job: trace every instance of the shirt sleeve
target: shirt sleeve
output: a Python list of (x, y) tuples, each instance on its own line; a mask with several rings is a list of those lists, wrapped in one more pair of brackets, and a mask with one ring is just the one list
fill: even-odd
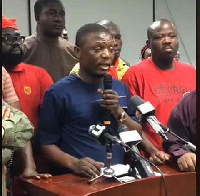
[[(180, 137), (187, 141), (190, 141), (190, 136), (189, 123), (190, 115), (188, 111), (186, 103), (183, 102), (185, 101), (181, 101), (180, 103), (176, 105), (174, 109), (172, 111), (168, 120), (168, 126), (169, 130), (173, 132)], [(185, 148), (184, 147), (184, 143), (180, 140), (171, 134), (169, 133), (167, 133), (168, 138), (169, 140), (163, 142), (163, 146), (166, 152), (170, 154), (176, 159), (178, 158), (187, 152), (189, 152), (189, 150)]]
[(51, 77), (46, 71), (47, 70), (42, 70), (41, 73), (40, 78), (41, 84), (40, 89), (41, 87), (40, 94), (40, 105), (42, 104), (44, 95), (45, 93), (53, 83), (53, 81)]
[(55, 94), (51, 88), (50, 90), (46, 91), (42, 105), (40, 112), (40, 116), (38, 126), (38, 130), (36, 134), (36, 142), (40, 145), (50, 145), (54, 144), (57, 145), (61, 136), (61, 125), (60, 118), (61, 120), (62, 107), (63, 109), (62, 103), (60, 99), (57, 95), (56, 92)]
[(129, 91), (131, 96), (138, 95), (139, 95), (138, 84), (135, 74), (135, 72), (133, 68), (132, 67), (128, 69), (124, 75), (122, 79), (122, 82), (125, 84)]
[(18, 98), (18, 97), (15, 91), (11, 78), (7, 71), (6, 71), (4, 67), (2, 67), (2, 91), (3, 99), (6, 103), (10, 104), (15, 102), (20, 100)]
[(11, 112), (14, 114), (8, 119), (2, 119), (2, 128), (4, 131), (4, 135), (2, 135), (2, 147), (9, 148), (10, 148), (13, 150), (19, 150), (19, 149), (24, 147), (25, 145), (30, 139), (33, 135), (34, 133), (32, 124), (30, 122), (24, 113), (19, 110), (13, 108), (4, 103), (2, 104), (7, 106), (11, 108)]

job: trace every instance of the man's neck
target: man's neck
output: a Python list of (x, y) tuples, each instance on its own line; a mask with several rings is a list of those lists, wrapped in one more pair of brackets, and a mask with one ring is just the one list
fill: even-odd
[(152, 57), (152, 60), (156, 66), (157, 67), (160, 69), (165, 71), (166, 70), (170, 70), (174, 69), (174, 66), (173, 59), (166, 59), (164, 60), (156, 59)]
[(46, 35), (42, 32), (41, 31), (37, 25), (36, 32), (37, 32), (37, 36), (38, 36), (40, 40), (50, 43), (57, 43), (59, 39), (59, 36), (56, 37), (52, 36), (48, 36)]
[(101, 82), (103, 79), (103, 77), (97, 77), (91, 76), (85, 73), (84, 71), (80, 70), (79, 70), (78, 74), (77, 74), (80, 79), (84, 82), (88, 84), (97, 84), (101, 83)]

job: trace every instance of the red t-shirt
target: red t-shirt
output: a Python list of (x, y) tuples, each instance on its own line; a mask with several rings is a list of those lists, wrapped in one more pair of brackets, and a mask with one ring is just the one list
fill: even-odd
[[(185, 92), (191, 91), (196, 89), (196, 70), (192, 66), (178, 62), (179, 61), (174, 61), (174, 69), (166, 71), (161, 70), (156, 67), (151, 58), (149, 58), (131, 67), (125, 74), (122, 81), (128, 88), (132, 96), (137, 95), (141, 97), (145, 102), (148, 101), (155, 107), (155, 116), (163, 125), (167, 125), (167, 123), (170, 113), (173, 108), (181, 98)], [(143, 128), (148, 138), (157, 149), (163, 150), (162, 145), (162, 139), (151, 129), (149, 125), (145, 124)]]
[(20, 105), (20, 110), (26, 114), (28, 118), (32, 123), (35, 128), (35, 133), (37, 129), (37, 124), (39, 116), (39, 112), (40, 106), (42, 102), (44, 93), (50, 86), (53, 82), (51, 78), (47, 72), (43, 69), (39, 67), (33, 66), (28, 64), (20, 63), (15, 67), (13, 71), (9, 73), (11, 77), (17, 96), (18, 94)]

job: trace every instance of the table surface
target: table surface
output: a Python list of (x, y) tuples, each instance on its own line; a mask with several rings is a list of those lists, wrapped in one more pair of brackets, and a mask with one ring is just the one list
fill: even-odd
[[(70, 174), (66, 175), (54, 176), (50, 179), (46, 180), (35, 180), (31, 179), (27, 180), (22, 178), (18, 178), (18, 182), (21, 188), (23, 188), (29, 195), (36, 196), (80, 196), (93, 195), (97, 196), (106, 195), (112, 196), (110, 195), (121, 195), (121, 196), (125, 194), (129, 195), (137, 194), (137, 196), (142, 195), (150, 195), (154, 196), (159, 195), (164, 195), (164, 187), (162, 179), (160, 176), (149, 177), (125, 183), (120, 183), (116, 181), (106, 179), (105, 177), (98, 179), (95, 183), (91, 184), (87, 183), (88, 178), (85, 178)], [(196, 172), (180, 172), (176, 169), (170, 166), (163, 165), (159, 167), (163, 173), (165, 177), (168, 192), (168, 196), (174, 195), (187, 196), (196, 196)]]

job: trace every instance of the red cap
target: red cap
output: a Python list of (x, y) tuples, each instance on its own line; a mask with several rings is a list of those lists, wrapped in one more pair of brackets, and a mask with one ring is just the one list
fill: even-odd
[(18, 29), (16, 25), (16, 20), (14, 19), (9, 19), (4, 16), (2, 16), (2, 29), (7, 28), (11, 28), (15, 30), (19, 30)]

